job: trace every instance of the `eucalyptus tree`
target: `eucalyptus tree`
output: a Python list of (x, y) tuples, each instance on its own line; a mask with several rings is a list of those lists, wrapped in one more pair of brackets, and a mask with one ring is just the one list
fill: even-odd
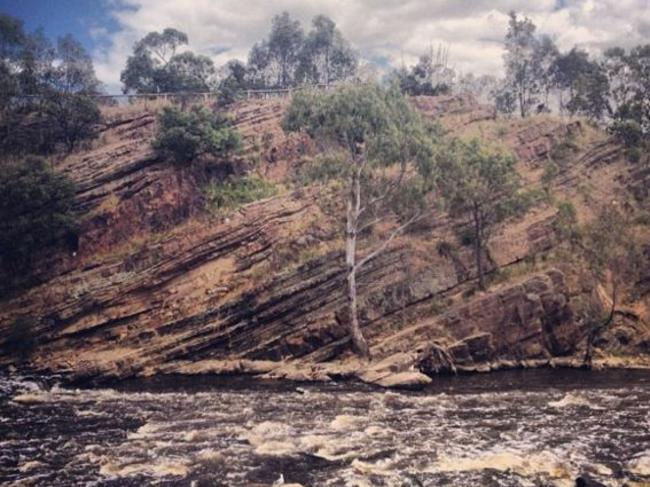
[(81, 43), (71, 35), (69, 34), (58, 39), (55, 54), (56, 63), (51, 66), (47, 75), (47, 81), (51, 88), (59, 93), (71, 94), (75, 93), (88, 95), (99, 93), (101, 84), (95, 74), (92, 58)]
[(439, 185), (451, 215), (457, 218), (467, 218), (473, 241), (479, 287), (482, 291), (486, 288), (483, 262), (486, 249), (496, 224), (519, 210), (519, 182), (514, 165), (515, 161), (510, 155), (480, 144), (477, 140), (465, 141), (454, 139), (447, 146), (445, 150), (439, 152), (439, 173), (442, 179)]
[(144, 37), (135, 44), (133, 54), (128, 58), (125, 68), (120, 74), (124, 92), (134, 91), (138, 93), (148, 93), (194, 91), (206, 91), (210, 89), (215, 70), (212, 60), (205, 56), (197, 55), (189, 51), (178, 53), (178, 49), (188, 43), (188, 38), (186, 34), (173, 28), (167, 28), (160, 32), (151, 32)]
[(536, 98), (540, 91), (539, 70), (536, 65), (536, 57), (538, 41), (535, 35), (536, 27), (528, 17), (520, 19), (515, 12), (510, 12), (509, 26), (505, 40), (505, 53), (504, 58), (506, 78), (506, 83), (516, 96), (519, 112), (522, 118), (528, 115), (532, 106), (537, 102)]
[[(384, 251), (393, 240), (426, 213), (426, 200), (431, 191), (434, 171), (431, 138), (422, 119), (397, 88), (385, 89), (373, 84), (343, 86), (329, 92), (311, 90), (301, 91), (294, 96), (283, 120), (283, 128), (287, 131), (305, 131), (326, 151), (336, 154), (344, 160), (343, 172), (345, 208), (345, 248), (347, 292), (349, 311), (349, 330), (354, 350), (364, 358), (370, 358), (370, 350), (359, 325), (357, 275), (361, 269)], [(377, 242), (364, 248), (364, 255), (360, 255), (359, 241), (367, 230), (380, 221), (393, 218), (394, 229)]]
[(549, 96), (555, 85), (555, 74), (556, 60), (559, 55), (559, 50), (553, 40), (547, 35), (541, 35), (537, 40), (533, 55), (533, 66), (536, 73), (540, 89), (544, 96), (544, 106), (548, 111), (549, 107)]
[(606, 74), (610, 87), (611, 109), (610, 113), (617, 127), (634, 125), (644, 138), (650, 137), (650, 44), (636, 46), (627, 51), (620, 48), (616, 48), (606, 51), (604, 65)]
[(323, 15), (318, 15), (312, 19), (312, 29), (306, 37), (299, 56), (300, 59), (296, 77), (301, 81), (316, 84), (323, 84), (328, 85), (332, 82), (347, 79), (354, 75), (357, 69), (358, 57), (341, 33), (332, 19)]

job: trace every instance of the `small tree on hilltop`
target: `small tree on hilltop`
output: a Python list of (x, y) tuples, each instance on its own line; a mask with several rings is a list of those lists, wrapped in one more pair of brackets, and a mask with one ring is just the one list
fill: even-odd
[(519, 185), (513, 157), (480, 145), (475, 139), (469, 142), (454, 139), (445, 151), (441, 151), (440, 160), (441, 187), (452, 216), (468, 217), (472, 233), (479, 286), (481, 290), (485, 289), (483, 261), (484, 253), (496, 224), (518, 210), (518, 193)]
[(194, 91), (206, 91), (212, 88), (215, 71), (212, 60), (208, 57), (195, 54), (189, 51), (177, 53), (178, 48), (188, 43), (188, 38), (186, 34), (172, 28), (167, 28), (160, 32), (151, 32), (135, 44), (133, 53), (128, 59), (125, 67), (120, 76), (124, 92), (148, 93)]
[(536, 97), (541, 92), (537, 51), (539, 42), (535, 36), (535, 26), (530, 19), (526, 18), (520, 20), (514, 11), (510, 13), (509, 28), (505, 40), (505, 53), (504, 57), (506, 77), (506, 83), (516, 96), (520, 114), (522, 118), (527, 116), (532, 105), (537, 101)]
[(155, 149), (165, 157), (171, 159), (179, 166), (190, 164), (203, 155), (224, 156), (238, 149), (241, 145), (240, 138), (227, 119), (203, 106), (195, 105), (186, 113), (175, 107), (168, 107), (164, 108), (158, 119), (158, 132), (152, 144)]
[(30, 268), (34, 255), (44, 252), (49, 249), (61, 247), (75, 231), (75, 220), (73, 212), (74, 185), (66, 176), (53, 172), (43, 159), (29, 158), (20, 164), (5, 167), (0, 174), (0, 266), (10, 276), (18, 276)]
[[(374, 85), (343, 86), (331, 92), (303, 91), (294, 96), (283, 120), (283, 128), (287, 131), (304, 130), (328, 151), (342, 155), (347, 164), (342, 175), (345, 182), (346, 218), (345, 242), (346, 248), (347, 295), (349, 308), (349, 330), (354, 348), (363, 358), (370, 358), (369, 348), (361, 330), (358, 317), (357, 273), (369, 262), (385, 250), (390, 242), (424, 214), (425, 196), (432, 187), (430, 183), (433, 171), (430, 138), (419, 115), (397, 89), (386, 90)], [(359, 256), (358, 243), (364, 231), (380, 221), (391, 217), (397, 220), (395, 228), (363, 256)]]

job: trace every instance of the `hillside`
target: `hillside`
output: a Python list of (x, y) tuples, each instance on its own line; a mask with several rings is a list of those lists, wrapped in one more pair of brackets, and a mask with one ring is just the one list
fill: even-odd
[[(101, 380), (153, 374), (247, 373), (304, 380), (353, 377), (386, 386), (426, 382), (426, 374), (452, 370), (481, 371), (518, 366), (581, 365), (587, 328), (585, 309), (607, 309), (610, 283), (588, 279), (580, 261), (558, 247), (554, 227), (558, 201), (571, 201), (582, 225), (595, 219), (603, 206), (614, 204), (633, 215), (647, 214), (650, 170), (626, 161), (622, 149), (603, 132), (582, 121), (539, 116), (526, 119), (497, 119), (494, 111), (465, 96), (414, 99), (415, 105), (427, 116), (438, 121), (451, 133), (505, 144), (518, 158), (518, 170), (528, 188), (541, 190), (545, 168), (555, 149), (571, 136), (576, 148), (566, 155), (559, 174), (548, 184), (552, 198), (540, 198), (523, 217), (505, 222), (492, 240), (486, 262), (492, 282), (487, 293), (475, 292), (473, 253), (458, 237), (458, 223), (439, 212), (402, 237), (363, 271), (360, 282), (363, 306), (360, 315), (375, 360), (369, 365), (360, 363), (350, 351), (347, 336), (341, 232), (326, 206), (337, 204), (326, 186), (294, 187), (287, 180), (316, 149), (307, 136), (285, 135), (279, 125), (286, 101), (276, 99), (243, 101), (231, 108), (237, 130), (244, 136), (244, 152), (223, 166), (224, 174), (254, 171), (277, 186), (277, 194), (225, 214), (205, 213), (198, 179), (159, 160), (149, 145), (155, 128), (155, 112), (113, 109), (94, 147), (65, 158), (56, 165), (78, 184), (77, 205), (85, 214), (77, 253), (49, 259), (41, 265), (42, 284), (0, 302), (0, 337), (6, 337), (16, 317), (31, 317), (38, 342), (28, 359), (7, 353), (0, 361), (78, 379)], [(625, 297), (610, 329), (598, 340), (597, 365), (650, 365), (650, 252), (646, 246), (644, 280), (627, 283)], [(647, 224), (634, 229), (649, 242)], [(442, 240), (451, 251), (440, 252)]]

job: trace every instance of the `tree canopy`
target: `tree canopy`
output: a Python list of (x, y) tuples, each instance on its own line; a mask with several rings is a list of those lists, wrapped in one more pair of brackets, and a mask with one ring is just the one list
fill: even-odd
[(66, 176), (54, 173), (43, 159), (31, 157), (21, 163), (5, 166), (0, 174), (0, 265), (9, 274), (28, 270), (35, 255), (42, 254), (49, 250), (63, 246), (75, 231), (75, 220), (73, 211), (74, 185)]
[(187, 113), (175, 107), (165, 107), (158, 118), (158, 132), (153, 142), (153, 147), (165, 157), (169, 158), (179, 165), (186, 165), (195, 161), (203, 155), (222, 156), (240, 148), (240, 140), (239, 136), (230, 125), (227, 119), (203, 106), (194, 105)]
[(214, 82), (215, 70), (212, 60), (207, 56), (197, 55), (188, 50), (177, 54), (178, 48), (188, 43), (188, 38), (186, 34), (172, 28), (167, 28), (160, 32), (151, 32), (136, 43), (133, 53), (127, 60), (126, 68), (120, 73), (124, 92), (151, 93), (193, 91), (209, 91), (212, 87)]
[(416, 64), (409, 69), (403, 68), (393, 71), (393, 76), (404, 93), (415, 96), (420, 95), (433, 96), (450, 93), (456, 74), (454, 70), (448, 66), (448, 50), (440, 46), (435, 55), (432, 46), (428, 53), (421, 56)]
[(312, 19), (312, 29), (306, 37), (300, 52), (296, 76), (298, 82), (304, 83), (328, 85), (333, 82), (348, 79), (356, 72), (358, 61), (357, 56), (336, 26), (333, 20), (323, 15), (318, 15)]
[(71, 34), (59, 38), (55, 48), (40, 29), (30, 34), (25, 32), (21, 22), (6, 15), (0, 15), (0, 84), (2, 91), (0, 98), (0, 145), (6, 154), (49, 153), (61, 145), (69, 151), (81, 140), (95, 136), (94, 126), (100, 121), (100, 114), (95, 102), (89, 96), (101, 92), (101, 83), (97, 80), (91, 58), (82, 45)]
[(453, 139), (445, 150), (439, 153), (439, 172), (441, 180), (439, 185), (447, 203), (451, 215), (455, 217), (468, 217), (475, 250), (475, 257), (480, 289), (485, 289), (484, 268), (485, 250), (495, 225), (518, 209), (517, 200), (519, 185), (517, 173), (514, 166), (515, 162), (513, 157), (503, 152), (481, 144), (477, 140), (465, 141)]
[(287, 11), (273, 17), (268, 37), (254, 44), (248, 55), (247, 65), (236, 61), (230, 61), (218, 89), (229, 93), (225, 98), (233, 98), (232, 94), (246, 89), (269, 88), (288, 88), (303, 85), (328, 84), (349, 79), (356, 74), (358, 66), (358, 56), (336, 26), (333, 20), (321, 14), (313, 18), (311, 30), (306, 34), (300, 22), (293, 19)]

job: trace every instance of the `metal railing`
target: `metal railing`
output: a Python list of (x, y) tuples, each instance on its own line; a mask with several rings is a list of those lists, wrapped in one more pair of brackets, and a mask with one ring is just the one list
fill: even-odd
[[(192, 104), (215, 102), (219, 97), (220, 91), (212, 91), (208, 92), (173, 92), (126, 94), (94, 94), (88, 96), (96, 100), (103, 109), (128, 107), (150, 109), (172, 104), (178, 104), (185, 106)], [(249, 89), (241, 92), (239, 96), (243, 99), (249, 100), (275, 98), (287, 98), (303, 87), (285, 88)], [(23, 95), (14, 97), (17, 103), (34, 99), (41, 99), (43, 95)], [(309, 87), (324, 90), (333, 88), (337, 84), (317, 84)]]
[[(105, 95), (90, 95), (97, 100), (99, 104), (112, 105), (119, 105), (132, 104), (138, 102), (156, 102), (179, 102), (183, 103), (202, 102), (208, 102), (216, 100), (220, 94), (218, 90), (210, 92), (179, 92), (157, 93), (133, 94)], [(283, 88), (253, 89), (243, 90), (242, 94), (245, 99), (263, 99), (277, 97), (289, 97), (295, 91), (299, 90), (299, 88)], [(323, 90), (332, 88), (334, 85), (317, 84), (311, 87)]]

